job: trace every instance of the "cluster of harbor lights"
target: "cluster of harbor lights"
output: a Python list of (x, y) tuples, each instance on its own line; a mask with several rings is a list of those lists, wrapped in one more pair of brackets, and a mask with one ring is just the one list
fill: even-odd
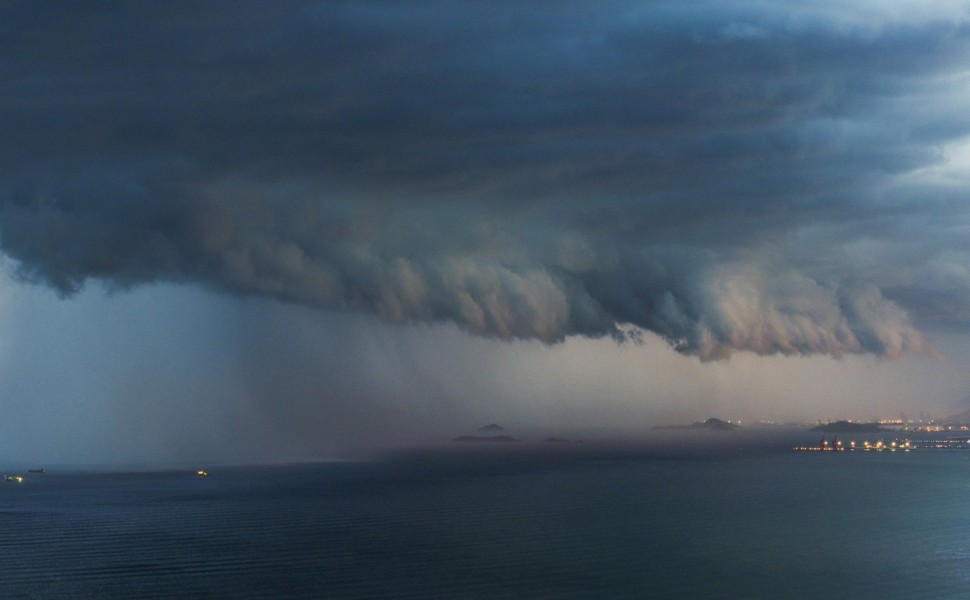
[(970, 439), (964, 438), (954, 438), (931, 440), (911, 440), (907, 439), (901, 440), (895, 439), (888, 443), (881, 440), (873, 442), (866, 440), (860, 444), (853, 440), (846, 443), (836, 437), (829, 442), (823, 437), (818, 446), (797, 446), (792, 449), (796, 451), (832, 451), (836, 452), (845, 451), (908, 452), (914, 450), (944, 450), (948, 449), (965, 450), (970, 449)]

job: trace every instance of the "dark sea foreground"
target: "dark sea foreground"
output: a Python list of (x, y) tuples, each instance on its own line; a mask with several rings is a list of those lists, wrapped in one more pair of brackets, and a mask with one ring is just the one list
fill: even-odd
[(784, 442), (695, 437), (684, 442), (671, 438), (653, 444), (521, 444), (493, 447), (459, 445), (393, 453), (371, 461), (211, 469), (211, 477), (199, 478), (190, 469), (152, 472), (75, 472), (52, 469), (0, 487), (0, 598), (970, 598), (970, 451), (871, 453), (799, 453)]

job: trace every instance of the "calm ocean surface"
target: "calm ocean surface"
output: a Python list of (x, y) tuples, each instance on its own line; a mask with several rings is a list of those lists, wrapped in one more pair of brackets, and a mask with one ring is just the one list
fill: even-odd
[(819, 598), (970, 598), (970, 451), (891, 453), (795, 453), (782, 446), (659, 447), (577, 445), (571, 446), (474, 447), (401, 452), (375, 461), (213, 469), (207, 479), (188, 471), (101, 473), (54, 470), (0, 487), (0, 598)]

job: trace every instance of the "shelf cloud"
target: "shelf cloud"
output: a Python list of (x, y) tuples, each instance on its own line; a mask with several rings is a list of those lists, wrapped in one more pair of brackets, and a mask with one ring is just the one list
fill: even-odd
[(571, 336), (635, 338), (641, 330), (658, 334), (679, 352), (717, 360), (740, 350), (760, 354), (932, 354), (919, 329), (931, 323), (970, 325), (970, 112), (970, 16), (964, 3), (843, 5), (838, 3), (662, 2), (472, 3), (376, 2), (91, 4), (64, 6), (14, 2), (0, 7), (5, 50), (0, 58), (6, 90), (0, 98), (0, 247), (21, 277), (71, 296), (92, 280), (120, 290), (153, 282), (186, 283), (230, 294), (265, 296), (325, 309), (377, 315), (392, 322), (451, 322), (473, 335), (554, 343)]

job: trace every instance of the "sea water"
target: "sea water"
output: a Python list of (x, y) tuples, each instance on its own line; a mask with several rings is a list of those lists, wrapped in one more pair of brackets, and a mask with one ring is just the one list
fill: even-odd
[(798, 453), (784, 446), (677, 446), (673, 447), (523, 444), (512, 447), (438, 448), (401, 452), (359, 462), (216, 468), (204, 479), (190, 470), (132, 472), (51, 470), (0, 486), (0, 598), (970, 598), (970, 451)]

